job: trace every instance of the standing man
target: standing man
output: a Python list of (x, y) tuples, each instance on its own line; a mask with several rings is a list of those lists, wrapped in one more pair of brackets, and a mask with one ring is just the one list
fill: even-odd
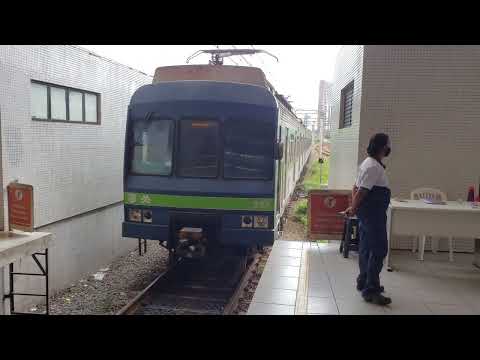
[(352, 205), (346, 211), (347, 216), (357, 215), (359, 222), (359, 235), (360, 239), (359, 250), (359, 263), (360, 273), (357, 279), (357, 290), (361, 291), (365, 301), (381, 305), (387, 305), (391, 303), (391, 299), (382, 295), (384, 290), (380, 283), (380, 273), (383, 266), (383, 262), (388, 250), (387, 230), (386, 225), (388, 208), (391, 194), (385, 170), (382, 160), (390, 154), (391, 148), (389, 137), (385, 134), (379, 133), (371, 138), (367, 150), (368, 156), (360, 165), (357, 177), (352, 193)]

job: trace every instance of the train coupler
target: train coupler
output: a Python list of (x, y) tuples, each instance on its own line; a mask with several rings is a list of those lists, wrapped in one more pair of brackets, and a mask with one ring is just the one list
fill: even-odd
[(200, 258), (205, 256), (206, 252), (207, 244), (207, 240), (203, 233), (203, 228), (194, 228), (184, 227), (179, 231), (178, 236), (178, 244), (176, 248), (175, 253), (179, 256), (185, 258)]

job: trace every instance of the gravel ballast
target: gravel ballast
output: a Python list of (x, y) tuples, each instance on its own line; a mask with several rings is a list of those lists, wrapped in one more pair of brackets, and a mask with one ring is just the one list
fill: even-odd
[(242, 295), (238, 301), (238, 304), (236, 308), (233, 312), (234, 315), (246, 315), (248, 311), (249, 306), (252, 300), (257, 286), (259, 282), (265, 266), (267, 262), (271, 249), (270, 247), (265, 247), (263, 253), (260, 258), (247, 283), (247, 284), (243, 290)]
[[(168, 252), (155, 241), (149, 241), (146, 254), (140, 256), (137, 249), (118, 259), (86, 277), (82, 278), (71, 286), (60, 291), (50, 298), (50, 314), (55, 315), (112, 315), (116, 313), (155, 279), (158, 275), (166, 270), (168, 259)], [(42, 306), (38, 306), (35, 312), (44, 310)]]

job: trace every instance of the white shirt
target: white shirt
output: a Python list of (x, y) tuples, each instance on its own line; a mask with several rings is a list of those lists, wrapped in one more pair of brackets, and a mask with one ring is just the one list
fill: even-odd
[(389, 185), (385, 170), (381, 164), (376, 160), (368, 156), (359, 166), (357, 178), (355, 184), (358, 188), (362, 187), (371, 190), (373, 186), (385, 187), (389, 188)]

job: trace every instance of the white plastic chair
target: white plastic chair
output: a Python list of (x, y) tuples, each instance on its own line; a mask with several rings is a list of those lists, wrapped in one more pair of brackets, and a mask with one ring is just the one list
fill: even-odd
[[(427, 199), (439, 201), (447, 201), (447, 197), (445, 193), (437, 189), (427, 188), (419, 188), (411, 191), (411, 199), (416, 200), (420, 200)], [(412, 252), (415, 252), (416, 250), (417, 243), (419, 243), (419, 260), (424, 260), (424, 253), (425, 249), (426, 235), (421, 235), (420, 237), (416, 237), (413, 242)], [(449, 237), (449, 259), (452, 263), (453, 259), (453, 237)], [(438, 240), (432, 238), (432, 252), (436, 254), (438, 247)]]

